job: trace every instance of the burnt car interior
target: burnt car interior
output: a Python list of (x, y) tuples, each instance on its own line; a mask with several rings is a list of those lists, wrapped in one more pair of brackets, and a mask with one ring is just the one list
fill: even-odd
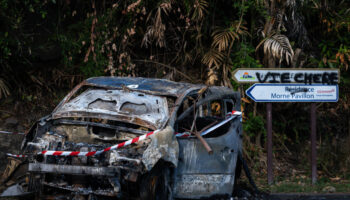
[[(220, 99), (218, 96), (217, 99), (211, 97), (207, 99), (204, 94), (202, 98), (199, 102), (198, 99), (198, 94), (188, 95), (187, 97), (181, 105), (177, 113), (177, 120), (174, 127), (176, 132), (192, 132), (193, 130), (192, 125), (197, 130), (202, 130), (212, 126), (221, 121), (225, 119), (226, 115), (234, 110), (235, 106), (235, 99)], [(231, 125), (229, 124), (225, 124), (204, 137), (216, 137), (226, 133)]]

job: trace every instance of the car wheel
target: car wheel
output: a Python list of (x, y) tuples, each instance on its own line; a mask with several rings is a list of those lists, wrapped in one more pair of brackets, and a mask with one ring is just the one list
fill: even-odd
[(172, 198), (171, 188), (170, 181), (170, 171), (169, 167), (164, 164), (157, 164), (151, 171), (143, 176), (140, 185), (140, 199), (143, 200), (155, 199), (156, 200), (171, 200)]

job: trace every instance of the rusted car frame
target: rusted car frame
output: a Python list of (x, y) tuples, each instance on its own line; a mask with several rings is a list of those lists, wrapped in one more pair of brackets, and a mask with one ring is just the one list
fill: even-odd
[[(225, 119), (226, 114), (234, 110), (240, 110), (240, 97), (238, 93), (224, 87), (210, 87), (185, 83), (178, 83), (160, 79), (105, 77), (89, 78), (77, 86), (63, 99), (50, 115), (43, 118), (36, 123), (27, 134), (22, 146), (23, 151), (29, 155), (29, 170), (30, 177), (29, 190), (34, 190), (40, 195), (62, 191), (71, 195), (77, 195), (94, 197), (105, 196), (125, 198), (136, 196), (142, 199), (187, 198), (194, 199), (209, 198), (215, 195), (230, 196), (233, 191), (238, 154), (241, 150), (242, 127), (239, 116), (202, 137), (212, 150), (212, 154), (208, 153), (202, 142), (195, 137), (176, 138), (175, 133), (187, 132), (192, 133), (197, 133)], [(108, 152), (92, 157), (74, 157), (46, 156), (37, 153), (43, 150), (72, 151), (92, 151), (105, 148), (118, 141), (123, 141), (155, 130), (162, 130), (148, 139), (121, 149)]]

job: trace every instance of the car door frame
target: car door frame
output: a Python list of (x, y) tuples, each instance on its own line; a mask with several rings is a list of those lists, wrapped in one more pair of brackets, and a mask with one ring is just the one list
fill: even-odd
[[(213, 195), (231, 195), (233, 190), (238, 152), (241, 151), (242, 144), (241, 139), (242, 131), (241, 120), (238, 118), (230, 121), (230, 126), (226, 134), (215, 137), (207, 138), (205, 139), (213, 150), (213, 154), (210, 156), (203, 146), (197, 138), (178, 138), (179, 148), (179, 162), (177, 167), (175, 170), (173, 179), (174, 181), (173, 187), (174, 197), (179, 198), (188, 198), (195, 199), (205, 197), (209, 197)], [(225, 91), (218, 92), (220, 88), (217, 87), (213, 89), (209, 88), (211, 95), (207, 95), (196, 107), (215, 100), (219, 100), (222, 101), (224, 110), (227, 111), (227, 101), (234, 103), (234, 110), (240, 110), (240, 100), (239, 93)], [(180, 104), (176, 104), (178, 109), (186, 98), (186, 97), (199, 90), (193, 90), (182, 97)], [(177, 112), (173, 112), (172, 121), (175, 124)]]

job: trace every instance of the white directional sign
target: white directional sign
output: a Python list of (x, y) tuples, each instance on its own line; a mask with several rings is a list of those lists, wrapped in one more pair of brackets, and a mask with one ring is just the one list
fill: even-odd
[(241, 83), (292, 83), (315, 84), (325, 84), (334, 85), (339, 82), (340, 73), (338, 69), (333, 69), (311, 68), (288, 68), (290, 69), (284, 68), (237, 68), (233, 73), (233, 77), (236, 82)]
[(255, 84), (246, 90), (246, 94), (252, 99), (257, 102), (337, 102), (339, 94), (338, 91), (338, 85), (323, 85), (319, 84), (315, 85), (291, 84)]

